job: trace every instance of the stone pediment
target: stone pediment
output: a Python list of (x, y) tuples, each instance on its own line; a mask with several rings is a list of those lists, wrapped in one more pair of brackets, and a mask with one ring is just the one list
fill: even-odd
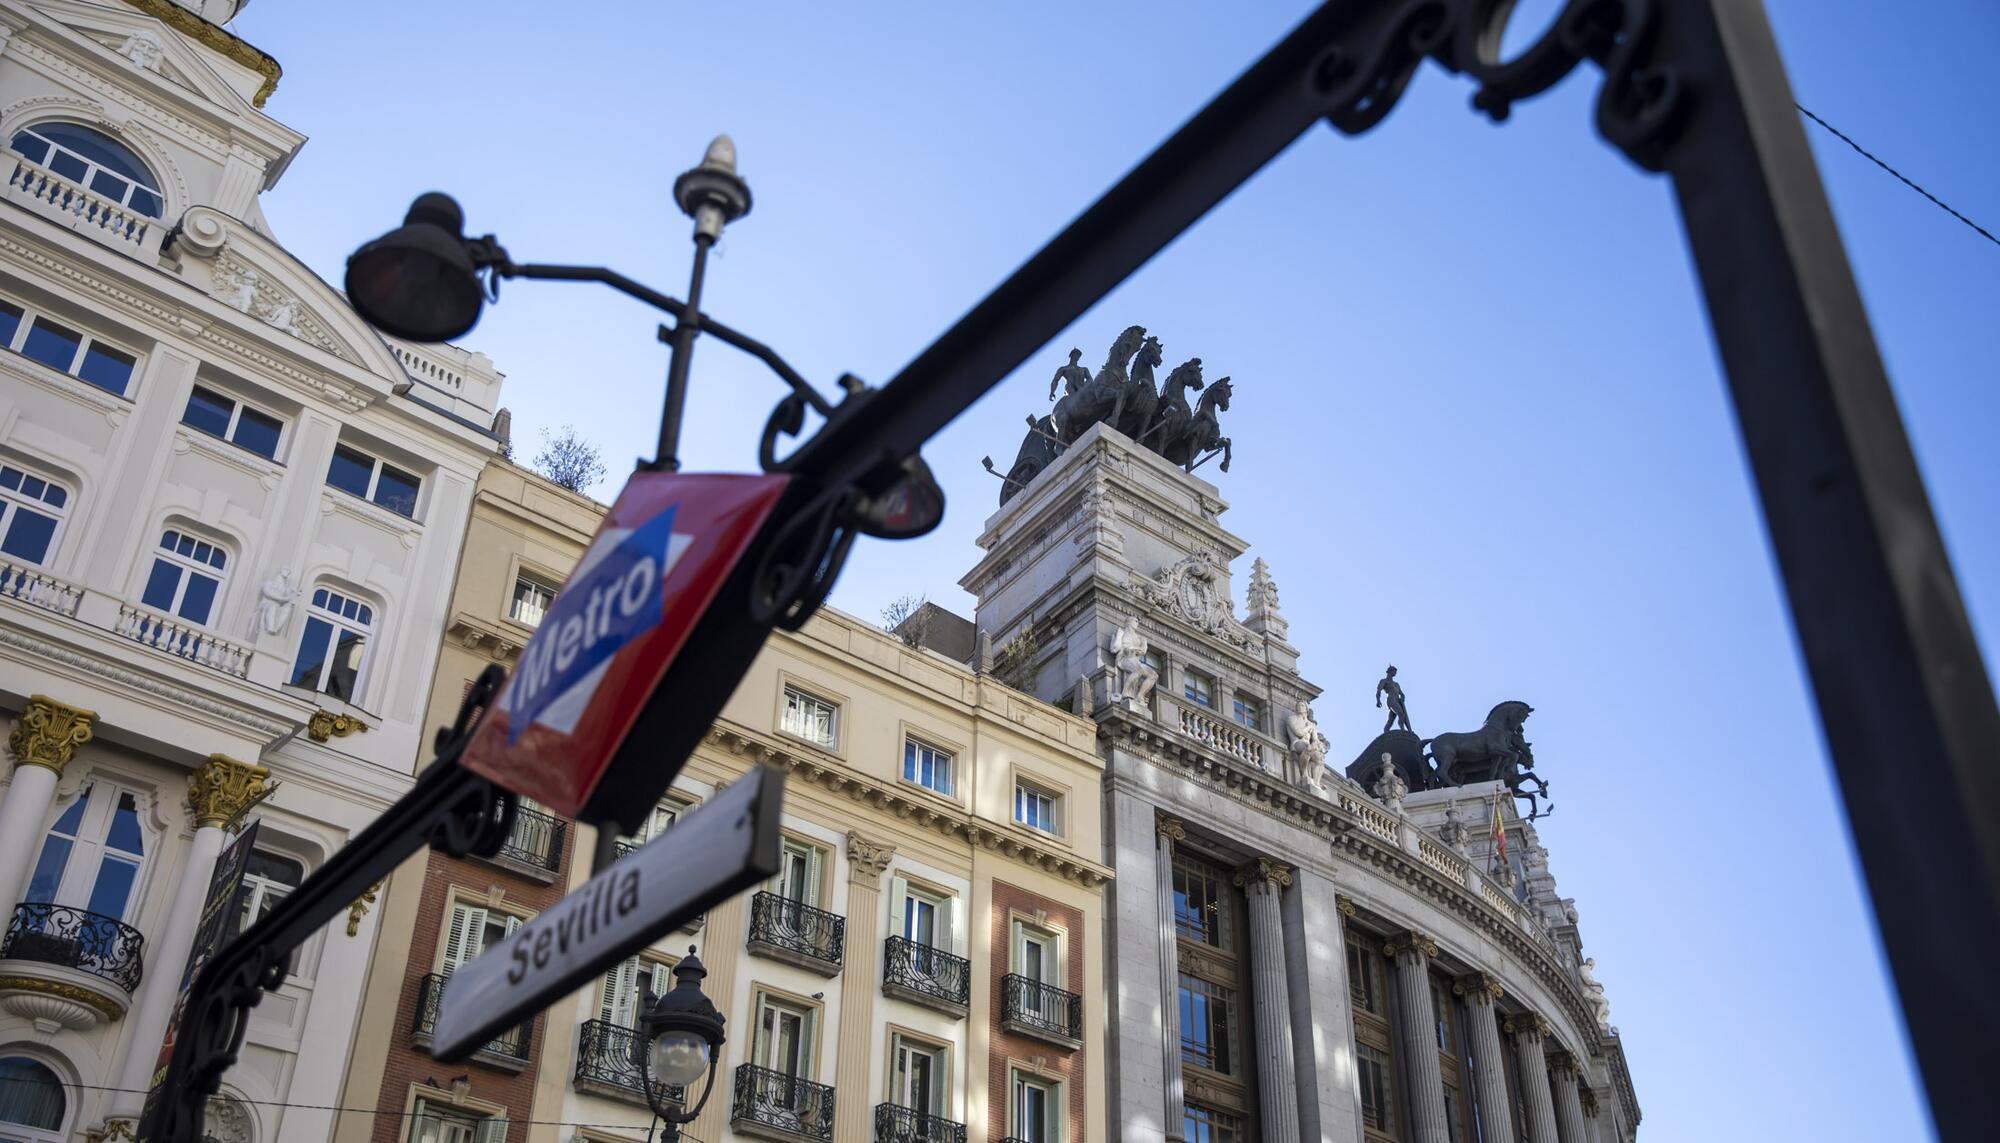
[(1147, 603), (1162, 612), (1189, 624), (1204, 633), (1239, 647), (1248, 647), (1254, 642), (1252, 633), (1236, 620), (1232, 604), (1223, 586), (1223, 569), (1206, 553), (1198, 553), (1182, 559), (1150, 577), (1135, 577), (1134, 586)]
[[(193, 16), (166, 0), (157, 2), (110, 6), (76, 3), (50, 3), (43, 6), (45, 14), (69, 33), (96, 44), (227, 114), (254, 114), (256, 101), (223, 75), (184, 39), (191, 29), (170, 27), (167, 21)], [(256, 72), (276, 71), (265, 55), (218, 28), (222, 35), (216, 47), (234, 49), (226, 53)]]

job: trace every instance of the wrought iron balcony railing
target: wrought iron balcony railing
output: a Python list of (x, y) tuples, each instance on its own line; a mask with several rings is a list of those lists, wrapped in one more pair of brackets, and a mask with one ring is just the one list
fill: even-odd
[(1081, 1043), (1082, 1019), (1081, 997), (1019, 974), (1008, 974), (1003, 979), (1002, 1024), (1007, 1029), (1074, 1044)]
[(77, 908), (47, 903), (24, 903), (17, 905), (0, 946), (0, 959), (20, 959), (77, 969), (109, 981), (129, 994), (136, 993), (143, 974), (144, 935), (115, 918)]
[(748, 945), (750, 951), (774, 957), (831, 976), (839, 972), (844, 959), (844, 917), (765, 891), (753, 896)]
[(922, 1114), (912, 1109), (885, 1103), (876, 1106), (874, 1120), (874, 1143), (965, 1143), (967, 1130), (965, 1125), (937, 1116)]
[[(644, 1106), (647, 1102), (644, 1078), (637, 1053), (645, 1049), (647, 1042), (632, 1030), (604, 1020), (591, 1020), (583, 1023), (580, 1029), (574, 1079), (576, 1088), (631, 1099)], [(684, 1087), (657, 1084), (657, 1088), (670, 1103), (683, 1104), (685, 1099)]]
[(807, 1140), (832, 1140), (836, 1093), (831, 1086), (814, 1083), (770, 1069), (744, 1064), (736, 1070), (731, 1128), (740, 1131), (747, 1128), (763, 1133)]
[(512, 827), (497, 856), (552, 872), (559, 870), (563, 854), (568, 822), (552, 815), (517, 806)]
[[(411, 1032), (413, 1041), (419, 1048), (428, 1048), (438, 1016), (442, 993), (449, 976), (432, 972), (422, 978)], [(529, 1058), (532, 1019), (491, 1039), (476, 1050), (475, 1055), (524, 1065)]]
[(964, 1015), (969, 1003), (969, 961), (947, 952), (900, 937), (889, 937), (885, 945), (883, 985), (885, 992), (934, 1007), (944, 1008), (957, 1015)]

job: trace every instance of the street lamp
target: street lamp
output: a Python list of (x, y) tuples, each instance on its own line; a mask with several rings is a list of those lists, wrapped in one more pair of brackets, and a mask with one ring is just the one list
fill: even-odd
[[(647, 1103), (663, 1124), (662, 1143), (679, 1143), (681, 1126), (698, 1116), (714, 1087), (719, 1048), (724, 1042), (725, 1018), (701, 990), (700, 982), (708, 974), (691, 945), (688, 956), (673, 967), (676, 986), (653, 1002), (639, 1018), (636, 1048)], [(686, 1104), (684, 1095), (707, 1072), (701, 1098)], [(681, 1103), (667, 1097), (666, 1087), (679, 1088), (683, 1095)]]

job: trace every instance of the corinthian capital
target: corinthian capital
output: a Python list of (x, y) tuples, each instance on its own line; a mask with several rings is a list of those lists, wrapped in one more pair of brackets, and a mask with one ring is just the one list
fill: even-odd
[(1559, 1081), (1574, 1081), (1579, 1073), (1578, 1061), (1574, 1054), (1566, 1050), (1561, 1049), (1548, 1053), (1547, 1060), (1550, 1075)]
[(1538, 1041), (1548, 1036), (1553, 1030), (1551, 1025), (1537, 1014), (1530, 1012), (1509, 1017), (1504, 1024), (1504, 1030), (1508, 1033)]
[(873, 888), (879, 886), (879, 878), (896, 853), (893, 846), (871, 840), (857, 831), (849, 830), (846, 835), (846, 854), (850, 862), (849, 875), (851, 882), (867, 888)]
[(1415, 929), (1385, 939), (1383, 947), (1385, 953), (1393, 958), (1406, 951), (1415, 953), (1427, 958), (1438, 956), (1439, 947), (1433, 938)]
[(199, 828), (224, 828), (273, 791), (277, 784), (268, 782), (270, 770), (263, 766), (242, 762), (219, 753), (213, 755), (189, 777), (187, 805)]
[(1459, 977), (1454, 983), (1454, 992), (1470, 1001), (1483, 996), (1488, 1003), (1499, 1001), (1504, 995), (1504, 990), (1500, 982), (1486, 973), (1472, 973)]
[(1293, 880), (1294, 868), (1288, 864), (1268, 858), (1258, 858), (1236, 870), (1232, 879), (1237, 886), (1246, 887), (1262, 883), (1280, 889), (1291, 886)]
[(96, 712), (65, 704), (42, 695), (32, 695), (15, 722), (7, 744), (17, 766), (37, 766), (49, 769), (60, 775), (74, 754), (75, 748), (92, 738)]
[(1156, 811), (1156, 831), (1158, 836), (1179, 844), (1185, 838), (1185, 825), (1182, 820), (1160, 811)]

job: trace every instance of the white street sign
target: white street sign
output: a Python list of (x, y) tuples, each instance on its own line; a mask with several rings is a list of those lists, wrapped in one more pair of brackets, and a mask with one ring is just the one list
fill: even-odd
[(685, 814), (664, 833), (611, 866), (453, 974), (443, 992), (432, 1039), (435, 1058), (448, 1062), (463, 1058), (501, 1032), (517, 1024), (710, 907), (775, 874), (778, 865), (784, 772), (760, 765), (710, 801)]

